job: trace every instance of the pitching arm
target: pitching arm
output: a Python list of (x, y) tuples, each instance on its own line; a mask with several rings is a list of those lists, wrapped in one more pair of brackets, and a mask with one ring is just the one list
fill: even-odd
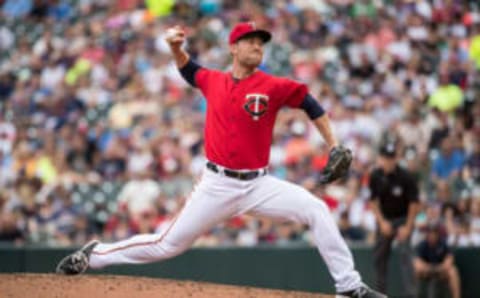
[(174, 26), (174, 27), (167, 29), (165, 39), (169, 46), (174, 60), (178, 68), (180, 69), (185, 66), (190, 59), (189, 55), (182, 47), (185, 41), (186, 37), (185, 31), (179, 26)]
[(195, 80), (195, 75), (200, 68), (201, 70), (201, 66), (194, 62), (190, 57), (190, 56), (182, 47), (185, 41), (185, 32), (180, 26), (176, 26), (168, 29), (167, 31), (165, 40), (169, 45), (173, 58), (183, 78), (193, 87), (197, 87)]

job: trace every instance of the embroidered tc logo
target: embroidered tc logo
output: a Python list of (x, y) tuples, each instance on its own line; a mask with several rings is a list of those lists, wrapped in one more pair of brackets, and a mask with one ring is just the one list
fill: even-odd
[(269, 98), (267, 95), (263, 94), (247, 94), (246, 97), (247, 102), (245, 103), (244, 107), (247, 112), (252, 116), (253, 120), (257, 121), (262, 116), (266, 113), (268, 106), (268, 102)]

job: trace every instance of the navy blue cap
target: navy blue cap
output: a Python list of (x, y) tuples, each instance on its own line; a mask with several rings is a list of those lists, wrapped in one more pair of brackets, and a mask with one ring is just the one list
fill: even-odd
[(397, 152), (397, 147), (395, 142), (387, 142), (383, 144), (380, 147), (379, 151), (380, 155), (388, 157), (395, 157)]

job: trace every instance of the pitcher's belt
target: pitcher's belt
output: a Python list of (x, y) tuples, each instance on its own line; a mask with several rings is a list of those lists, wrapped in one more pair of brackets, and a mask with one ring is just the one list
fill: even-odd
[(268, 171), (267, 170), (266, 168), (261, 169), (252, 171), (237, 171), (229, 169), (224, 168), (213, 163), (209, 161), (208, 161), (206, 165), (207, 168), (216, 173), (224, 174), (224, 175), (228, 177), (233, 178), (240, 180), (251, 180), (256, 178), (262, 176), (266, 175)]

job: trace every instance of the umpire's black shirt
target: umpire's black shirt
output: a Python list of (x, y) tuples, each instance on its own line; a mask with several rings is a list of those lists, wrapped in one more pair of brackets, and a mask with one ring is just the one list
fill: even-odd
[(388, 220), (405, 217), (408, 215), (408, 210), (410, 202), (414, 202), (418, 201), (418, 186), (413, 174), (409, 172), (405, 169), (397, 165), (391, 173), (386, 174), (381, 168), (377, 168), (372, 171), (369, 184), (371, 195), (371, 200), (378, 200), (380, 209), (384, 217)]

